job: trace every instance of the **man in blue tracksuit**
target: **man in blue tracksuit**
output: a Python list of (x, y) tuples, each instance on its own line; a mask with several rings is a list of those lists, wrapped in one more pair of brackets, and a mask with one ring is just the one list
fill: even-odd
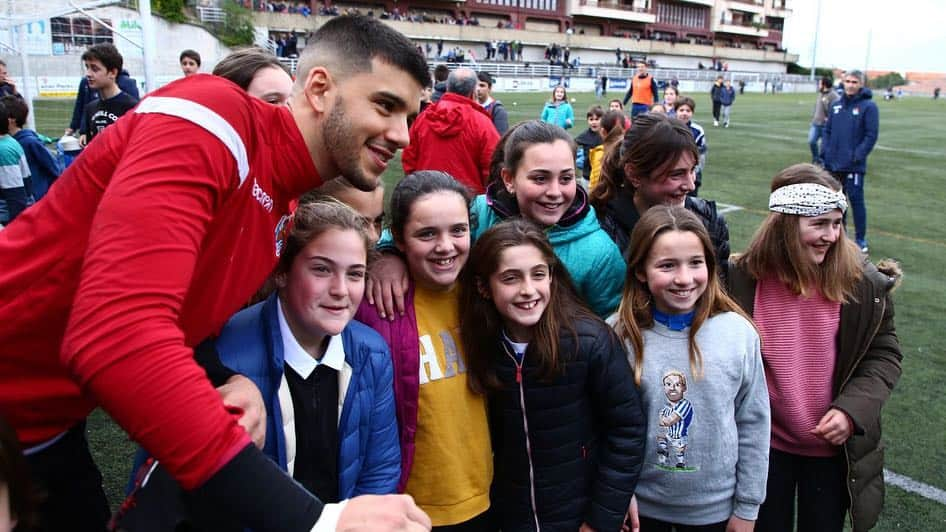
[(826, 169), (830, 171), (842, 185), (852, 207), (855, 229), (855, 241), (865, 254), (868, 250), (866, 235), (866, 207), (864, 195), (864, 184), (866, 169), (866, 161), (878, 138), (879, 119), (877, 106), (872, 100), (872, 92), (863, 85), (863, 74), (857, 70), (850, 70), (843, 76), (843, 96), (831, 105), (825, 126), (822, 146), (823, 152), (822, 157)]

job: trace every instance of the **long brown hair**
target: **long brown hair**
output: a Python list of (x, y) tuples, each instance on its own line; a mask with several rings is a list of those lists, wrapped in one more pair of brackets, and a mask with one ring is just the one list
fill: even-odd
[(695, 314), (689, 333), (689, 356), (691, 374), (696, 378), (701, 378), (703, 371), (702, 355), (696, 340), (697, 333), (706, 320), (722, 312), (735, 312), (751, 321), (735, 302), (725, 292), (718, 277), (715, 250), (706, 228), (697, 216), (685, 208), (660, 205), (651, 208), (643, 215), (632, 231), (629, 249), (633, 251), (629, 257), (624, 292), (617, 312), (618, 318), (615, 329), (620, 337), (632, 345), (634, 352), (634, 370), (635, 382), (640, 386), (642, 374), (644, 350), (642, 330), (651, 328), (654, 324), (651, 307), (654, 298), (646, 283), (641, 281), (637, 276), (645, 274), (645, 264), (658, 237), (667, 232), (676, 231), (693, 233), (698, 237), (702, 246), (707, 270), (707, 287), (697, 302)]
[[(847, 302), (851, 296), (855, 285), (863, 273), (863, 261), (855, 244), (847, 238), (843, 227), (836, 243), (830, 247), (824, 260), (820, 265), (814, 263), (806, 256), (800, 239), (799, 216), (770, 212), (756, 232), (744, 253), (734, 258), (736, 265), (746, 270), (751, 277), (757, 280), (770, 276), (775, 276), (796, 294), (807, 298), (812, 288), (816, 288), (826, 299), (835, 302)], [(810, 183), (822, 185), (834, 190), (840, 190), (840, 184), (823, 169), (808, 163), (791, 165), (779, 172), (772, 180), (771, 191), (793, 184)]]
[(625, 180), (628, 172), (645, 180), (657, 179), (665, 175), (684, 153), (690, 153), (696, 162), (699, 158), (699, 153), (690, 130), (682, 121), (656, 113), (646, 113), (637, 116), (633, 121), (632, 127), (625, 132), (622, 143), (617, 147), (606, 154), (601, 176), (595, 188), (590, 192), (590, 202), (599, 213), (604, 212), (604, 206), (620, 192), (621, 188), (632, 185)]
[(582, 319), (600, 320), (586, 306), (578, 296), (567, 270), (555, 253), (544, 232), (535, 224), (520, 218), (513, 218), (495, 225), (478, 238), (470, 254), (469, 262), (461, 274), (460, 291), (460, 337), (467, 360), (469, 387), (477, 394), (501, 387), (492, 360), (496, 353), (497, 343), (503, 334), (503, 320), (489, 296), (489, 278), (498, 270), (503, 251), (513, 247), (526, 245), (535, 247), (549, 266), (551, 285), (548, 305), (534, 328), (534, 335), (525, 355), (536, 360), (540, 379), (546, 381), (553, 379), (561, 373), (564, 359), (572, 354), (560, 352), (560, 333), (564, 328), (577, 338), (575, 324)]

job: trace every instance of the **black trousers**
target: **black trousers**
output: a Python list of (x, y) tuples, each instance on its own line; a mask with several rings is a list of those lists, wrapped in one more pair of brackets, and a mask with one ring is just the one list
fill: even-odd
[(40, 530), (50, 532), (68, 531), (87, 532), (104, 532), (111, 514), (102, 485), (102, 477), (90, 454), (85, 434), (85, 421), (71, 428), (60, 440), (51, 446), (27, 457), (32, 480), (43, 499), (39, 508)]
[(795, 529), (796, 500), (797, 498), (797, 531), (802, 532), (841, 532), (849, 500), (846, 488), (846, 464), (842, 455), (831, 457), (805, 457), (771, 449), (770, 453), (766, 500), (761, 507), (755, 530), (770, 532), (790, 532)]
[(713, 101), (712, 106), (712, 114), (715, 121), (718, 121), (720, 117), (721, 103), (717, 101)]

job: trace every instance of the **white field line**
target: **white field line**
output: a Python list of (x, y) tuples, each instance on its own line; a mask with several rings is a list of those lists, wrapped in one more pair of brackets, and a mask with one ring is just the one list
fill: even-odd
[(892, 485), (930, 500), (946, 505), (946, 491), (925, 483), (917, 481), (909, 477), (894, 472), (884, 468), (884, 473), (885, 483)]
[(717, 212), (720, 214), (724, 214), (732, 212), (744, 209), (740, 206), (717, 202)]

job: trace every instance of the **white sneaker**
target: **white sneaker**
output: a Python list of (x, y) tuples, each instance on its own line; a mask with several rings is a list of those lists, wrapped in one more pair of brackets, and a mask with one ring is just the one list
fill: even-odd
[(716, 127), (720, 126), (719, 125), (719, 122), (716, 120), (713, 121), (713, 126)]
[(725, 122), (723, 127), (726, 128), (730, 127), (729, 126), (729, 122)]

